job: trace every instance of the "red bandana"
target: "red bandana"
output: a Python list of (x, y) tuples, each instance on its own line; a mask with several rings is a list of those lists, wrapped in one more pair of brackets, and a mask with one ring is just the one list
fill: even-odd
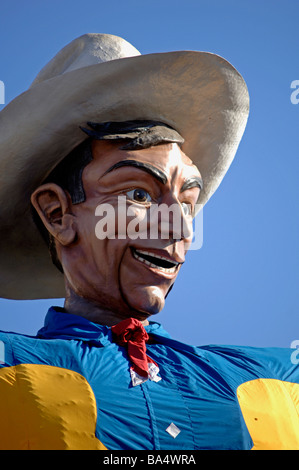
[(111, 327), (115, 342), (121, 346), (127, 346), (128, 355), (132, 363), (131, 369), (138, 374), (138, 375), (147, 379), (149, 376), (149, 364), (153, 364), (158, 368), (156, 362), (146, 355), (146, 341), (148, 341), (149, 337), (142, 324), (139, 320), (132, 318), (128, 318)]

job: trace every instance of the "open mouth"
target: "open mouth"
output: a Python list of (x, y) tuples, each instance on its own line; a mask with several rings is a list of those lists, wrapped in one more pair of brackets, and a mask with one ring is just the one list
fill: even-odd
[(162, 256), (143, 250), (139, 250), (132, 248), (132, 253), (135, 259), (136, 259), (150, 267), (166, 273), (174, 273), (177, 269), (180, 263), (174, 261), (170, 261), (166, 258)]

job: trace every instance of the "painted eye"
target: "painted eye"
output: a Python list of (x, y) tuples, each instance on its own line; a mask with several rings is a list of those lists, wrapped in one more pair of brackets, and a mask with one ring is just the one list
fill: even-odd
[(187, 203), (182, 202), (181, 204), (183, 211), (184, 215), (187, 216), (191, 216), (193, 213), (192, 209), (192, 205)]
[(151, 202), (152, 199), (148, 192), (143, 189), (139, 188), (135, 189), (134, 189), (126, 193), (127, 197), (130, 199), (139, 203), (146, 203)]

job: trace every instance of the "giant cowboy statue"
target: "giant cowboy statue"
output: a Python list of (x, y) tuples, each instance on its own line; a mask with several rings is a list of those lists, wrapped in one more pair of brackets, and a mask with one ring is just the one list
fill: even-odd
[[(0, 297), (14, 299), (65, 298), (64, 308), (51, 307), (46, 316), (44, 326), (33, 336), (1, 332), (0, 339), (5, 348), (5, 362), (0, 365), (0, 449), (194, 450), (199, 449), (298, 449), (299, 368), (291, 360), (291, 351), (286, 349), (213, 346), (197, 347), (184, 344), (171, 338), (153, 316), (162, 310), (192, 241), (192, 224), (198, 208), (206, 204), (221, 182), (233, 159), (246, 125), (249, 103), (247, 88), (240, 74), (223, 58), (209, 53), (186, 51), (142, 55), (126, 41), (118, 37), (101, 34), (86, 34), (68, 44), (42, 69), (29, 89), (6, 106), (0, 114), (1, 207), (1, 272)], [(153, 221), (153, 207), (164, 207)], [(165, 207), (177, 209), (166, 216)], [(142, 229), (129, 232), (129, 225)], [(169, 235), (163, 236), (166, 224)]]

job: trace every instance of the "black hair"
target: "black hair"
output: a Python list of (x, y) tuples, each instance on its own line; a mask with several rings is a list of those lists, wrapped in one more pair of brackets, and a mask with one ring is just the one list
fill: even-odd
[[(92, 159), (91, 139), (89, 138), (79, 145), (72, 151), (60, 162), (43, 182), (43, 184), (48, 183), (54, 183), (58, 185), (69, 193), (73, 204), (77, 204), (85, 201), (85, 194), (82, 179), (82, 174), (85, 167)], [(48, 247), (53, 264), (63, 273), (63, 269), (57, 254), (54, 237), (47, 230), (38, 214), (31, 204), (31, 209), (33, 220)]]

